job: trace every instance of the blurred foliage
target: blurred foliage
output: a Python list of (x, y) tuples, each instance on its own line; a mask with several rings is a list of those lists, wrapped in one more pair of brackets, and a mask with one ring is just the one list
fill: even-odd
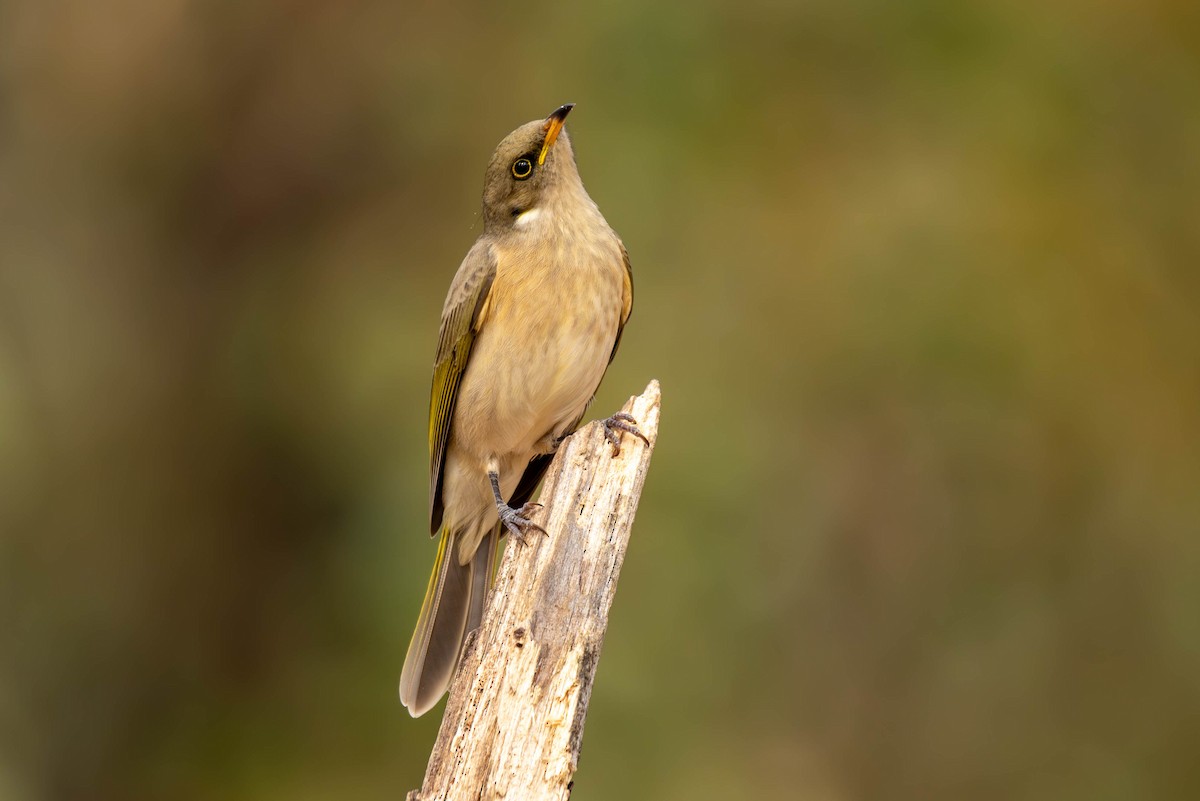
[(398, 704), (395, 685), (434, 549), (425, 534), (427, 388), (442, 293), (475, 235), (483, 166), (501, 135), (567, 100), (584, 181), (633, 254), (636, 311), (595, 409), (613, 409), (655, 376), (664, 383), (664, 424), (599, 672), (574, 798), (1081, 799), (1197, 798), (1200, 781), (1200, 14), (1183, 0), (1005, 3), (744, 0), (739, 3), (478, 4), (61, 0), (0, 6), (0, 800), (396, 798), (418, 784), (441, 712), (413, 722)]

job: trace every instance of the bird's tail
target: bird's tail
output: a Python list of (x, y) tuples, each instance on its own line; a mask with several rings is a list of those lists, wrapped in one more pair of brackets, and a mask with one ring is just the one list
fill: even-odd
[(438, 702), (450, 683), (466, 636), (480, 625), (486, 596), (499, 543), (499, 526), (483, 539), (471, 560), (465, 564), (459, 564), (457, 543), (462, 532), (454, 532), (444, 525), (441, 531), (435, 564), (402, 671), (399, 690), (401, 701), (413, 717), (421, 716)]

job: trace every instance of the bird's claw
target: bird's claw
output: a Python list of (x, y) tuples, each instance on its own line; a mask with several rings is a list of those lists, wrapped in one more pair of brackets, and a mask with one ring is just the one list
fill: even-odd
[(506, 504), (498, 507), (499, 517), (504, 526), (513, 536), (514, 540), (522, 544), (526, 544), (526, 536), (530, 530), (540, 531), (544, 535), (548, 536), (548, 532), (541, 526), (529, 519), (534, 512), (543, 507), (540, 503), (527, 502), (519, 509), (514, 509)]
[(612, 456), (619, 456), (621, 449), (621, 432), (627, 432), (639, 438), (649, 447), (649, 439), (638, 429), (636, 418), (631, 414), (621, 411), (603, 420), (603, 428), (605, 437), (613, 446)]

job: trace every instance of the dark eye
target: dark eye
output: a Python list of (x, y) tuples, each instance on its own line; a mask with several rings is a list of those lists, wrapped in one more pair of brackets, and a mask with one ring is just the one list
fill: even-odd
[(532, 174), (533, 168), (533, 162), (528, 158), (522, 157), (514, 161), (511, 169), (513, 176), (519, 180), (523, 180), (527, 178)]

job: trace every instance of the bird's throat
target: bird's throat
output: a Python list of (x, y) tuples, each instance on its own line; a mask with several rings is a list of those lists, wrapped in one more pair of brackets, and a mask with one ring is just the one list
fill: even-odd
[(520, 228), (527, 228), (542, 218), (545, 212), (541, 207), (533, 207), (523, 212), (516, 217), (514, 223), (515, 227)]

